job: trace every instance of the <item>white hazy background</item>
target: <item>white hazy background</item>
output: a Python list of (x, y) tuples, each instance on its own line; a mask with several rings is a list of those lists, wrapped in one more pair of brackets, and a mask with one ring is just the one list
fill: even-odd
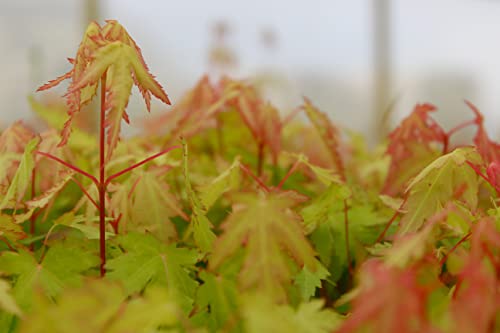
[[(99, 13), (102, 18), (116, 19), (122, 23), (140, 46), (152, 72), (164, 86), (174, 102), (209, 69), (208, 56), (213, 39), (213, 24), (218, 21), (227, 22), (229, 29), (227, 44), (237, 57), (238, 67), (231, 73), (240, 78), (269, 74), (275, 83), (270, 96), (285, 112), (301, 103), (301, 96), (307, 96), (341, 125), (373, 135), (373, 121), (380, 121), (374, 110), (374, 69), (373, 0), (255, 0), (251, 1), (223, 0), (202, 1), (198, 0), (104, 0), (99, 2)], [(437, 116), (447, 128), (474, 115), (463, 104), (463, 98), (473, 101), (486, 116), (489, 133), (494, 138), (500, 139), (500, 1), (486, 0), (440, 0), (398, 1), (392, 0), (389, 20), (390, 34), (391, 83), (388, 104), (394, 102), (393, 124), (410, 112), (417, 102), (431, 102), (441, 109)], [(85, 27), (84, 0), (0, 0), (0, 128), (17, 119), (29, 119), (33, 117), (27, 102), (27, 96), (34, 93), (36, 87), (68, 70), (67, 57), (73, 57)], [(272, 31), (277, 39), (273, 49), (264, 47), (261, 39), (262, 31)], [(142, 116), (144, 107), (137, 98), (131, 105), (131, 115)]]

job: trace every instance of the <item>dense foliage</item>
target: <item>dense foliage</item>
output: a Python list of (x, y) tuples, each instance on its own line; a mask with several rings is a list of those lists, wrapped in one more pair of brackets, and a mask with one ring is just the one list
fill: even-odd
[[(308, 99), (286, 118), (249, 83), (223, 78), (215, 83), (205, 76), (172, 108), (143, 122), (143, 135), (120, 139), (121, 120), (129, 121), (126, 109), (132, 85), (137, 84), (149, 110), (151, 94), (169, 105), (167, 94), (150, 73), (135, 42), (117, 21), (109, 21), (102, 27), (93, 22), (86, 32), (70, 72), (42, 87), (46, 90), (69, 78), (65, 107), (31, 98), (32, 107), (47, 128), (39, 133), (18, 121), (0, 133), (0, 332), (288, 332), (474, 332), (483, 333), (500, 331), (500, 145), (487, 137), (481, 113), (468, 101), (473, 119), (446, 132), (432, 117), (435, 106), (421, 103), (377, 148), (369, 148), (363, 137), (338, 127)], [(81, 112), (97, 94), (101, 86), (101, 138), (83, 131), (86, 113)], [(468, 125), (476, 130), (471, 142), (457, 143), (452, 136)]]

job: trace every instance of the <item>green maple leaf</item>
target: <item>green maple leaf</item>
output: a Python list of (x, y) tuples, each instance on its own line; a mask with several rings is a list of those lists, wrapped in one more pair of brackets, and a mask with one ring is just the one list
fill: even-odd
[(318, 264), (318, 268), (315, 272), (311, 272), (306, 266), (301, 270), (299, 274), (297, 274), (294, 280), (294, 284), (298, 287), (300, 293), (301, 299), (305, 301), (309, 301), (311, 297), (315, 295), (316, 289), (317, 288), (321, 287), (321, 280), (325, 280), (330, 274), (322, 265)]
[(90, 333), (100, 332), (113, 333), (123, 333), (127, 332), (142, 333), (158, 332), (158, 327), (169, 328), (175, 328), (178, 318), (177, 314), (178, 310), (175, 303), (164, 289), (155, 289), (141, 297), (136, 297), (129, 299), (123, 289), (116, 283), (104, 280), (88, 280), (83, 288), (69, 290), (61, 295), (55, 303), (39, 295), (34, 305), (34, 310), (22, 321), (20, 331), (24, 333), (36, 333), (40, 332), (63, 333), (69, 332)]
[(139, 230), (156, 231), (158, 235), (162, 235), (162, 239), (171, 240), (177, 238), (177, 232), (174, 225), (168, 217), (180, 216), (187, 220), (189, 219), (182, 210), (180, 205), (174, 195), (170, 191), (166, 182), (159, 180), (156, 175), (149, 171), (140, 173), (140, 177), (134, 191), (134, 198), (131, 208), (131, 223)]
[(0, 309), (2, 309), (12, 314), (14, 314), (20, 316), (22, 312), (21, 311), (16, 302), (11, 294), (11, 288), (10, 284), (6, 281), (4, 280), (0, 280)]
[(246, 254), (242, 270), (239, 276), (240, 285), (242, 289), (257, 289), (269, 294), (277, 301), (282, 301), (286, 299), (285, 285), (290, 284), (292, 273), (290, 265), (290, 257), (294, 260), (297, 266), (301, 268), (305, 266), (313, 271), (317, 271), (317, 263), (314, 250), (306, 238), (299, 217), (291, 208), (304, 199), (295, 192), (288, 191), (279, 193), (238, 193), (233, 196), (234, 204), (232, 213), (225, 221), (222, 226), (224, 233), (215, 243), (213, 254), (209, 261), (209, 267), (215, 269), (234, 255), (241, 246), (245, 246)]
[(15, 217), (8, 215), (0, 214), (0, 236), (6, 237), (9, 241), (16, 241), (22, 239), (26, 237), (25, 233), (20, 225), (15, 223)]
[(78, 248), (65, 246), (61, 244), (57, 244), (48, 250), (42, 262), (38, 263), (32, 255), (28, 252), (21, 250), (17, 253), (13, 252), (4, 252), (0, 257), (0, 270), (9, 276), (16, 276), (16, 282), (13, 289), (13, 294), (22, 309), (28, 309), (30, 304), (33, 290), (38, 285), (42, 287), (46, 294), (50, 297), (56, 297), (66, 286), (76, 286), (80, 284), (82, 274), (91, 268), (97, 266), (99, 261), (97, 257), (90, 253)]
[(261, 295), (254, 295), (244, 299), (242, 309), (246, 331), (249, 333), (272, 332), (279, 333), (322, 333), (333, 332), (342, 322), (342, 317), (330, 309), (323, 309), (323, 300), (314, 300), (309, 302), (301, 303), (296, 310), (287, 305), (276, 305), (268, 298)]
[(190, 311), (194, 299), (195, 291), (198, 285), (191, 275), (200, 256), (197, 252), (186, 248), (178, 248), (175, 244), (169, 245), (163, 244), (151, 235), (146, 235), (132, 232), (126, 235), (118, 237), (116, 241), (125, 253), (108, 261), (106, 265), (108, 272), (107, 276), (109, 279), (122, 281), (128, 294), (136, 293), (145, 289), (147, 285), (158, 284), (163, 285), (170, 289), (178, 294), (182, 307), (186, 312)]
[[(0, 255), (0, 271), (8, 276), (15, 277), (15, 281), (12, 291), (12, 295), (21, 309), (26, 312), (31, 309), (33, 295), (36, 289), (40, 287), (48, 297), (54, 298), (66, 288), (80, 285), (83, 273), (98, 265), (99, 260), (96, 256), (81, 249), (57, 244), (49, 249), (41, 263), (37, 262), (30, 252), (21, 250), (17, 253), (13, 252), (5, 252)], [(0, 314), (0, 328), (10, 327), (13, 316)]]
[(33, 169), (35, 165), (33, 154), (40, 140), (39, 136), (29, 141), (26, 146), (24, 153), (22, 157), (18, 168), (11, 182), (9, 187), (0, 204), (0, 209), (3, 209), (14, 201), (14, 204), (16, 204), (21, 200), (24, 195), (26, 190), (31, 183), (31, 174)]
[(210, 252), (212, 249), (212, 245), (216, 238), (216, 237), (212, 230), (213, 225), (206, 216), (208, 209), (207, 205), (203, 204), (192, 187), (189, 176), (188, 163), (188, 148), (186, 143), (183, 139), (182, 146), (183, 144), (183, 169), (187, 194), (192, 211), (190, 225), (184, 237), (187, 238), (192, 232), (196, 245), (204, 252)]
[(205, 271), (200, 273), (200, 277), (203, 281), (203, 283), (199, 288), (197, 294), (196, 303), (199, 308), (204, 309), (206, 308), (208, 313), (206, 317), (201, 317), (205, 320), (208, 321), (210, 329), (214, 331), (223, 328), (226, 323), (235, 313), (238, 306), (238, 292), (236, 282), (232, 279), (223, 275), (215, 275)]
[(330, 269), (333, 281), (337, 281), (343, 271), (348, 265), (347, 256), (346, 232), (344, 206), (347, 199), (348, 208), (349, 252), (352, 258), (355, 251), (360, 245), (369, 245), (375, 241), (383, 226), (387, 221), (386, 217), (379, 212), (370, 201), (358, 198), (348, 199), (352, 192), (347, 187), (337, 184), (332, 184), (324, 193), (312, 200), (310, 204), (302, 209), (301, 213), (304, 219), (306, 230), (311, 231), (310, 238), (319, 254), (322, 263)]
[(479, 165), (480, 157), (474, 149), (470, 148), (459, 148), (448, 154), (437, 159), (430, 164), (419, 173), (408, 186), (406, 191), (409, 195), (408, 199), (403, 209), (409, 211), (401, 218), (399, 233), (404, 234), (419, 230), (424, 224), (427, 218), (433, 215), (442, 209), (447, 202), (455, 199), (454, 196), (457, 191), (462, 192), (458, 200), (462, 202), (472, 211), (476, 209), (478, 201), (478, 182), (476, 172), (465, 163), (468, 161)]

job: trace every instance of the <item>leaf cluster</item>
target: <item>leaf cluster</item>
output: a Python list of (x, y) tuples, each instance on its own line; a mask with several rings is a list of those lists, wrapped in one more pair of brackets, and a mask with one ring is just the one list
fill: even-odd
[[(165, 92), (148, 71), (138, 46), (115, 20), (101, 27), (91, 23), (68, 73), (42, 87), (46, 89), (70, 78), (65, 104), (55, 106), (31, 99), (37, 114), (48, 126), (40, 133), (18, 121), (0, 133), (0, 332), (389, 332), (494, 332), (500, 330), (500, 271), (499, 144), (487, 136), (480, 113), (469, 101), (475, 118), (446, 133), (430, 114), (438, 109), (430, 104), (418, 105), (380, 145), (370, 150), (363, 137), (333, 124), (308, 98), (296, 111), (304, 113), (308, 121), (294, 120), (294, 115), (284, 116), (263, 98), (251, 82), (223, 78), (214, 84), (205, 76), (169, 110), (144, 122), (145, 131), (137, 137), (118, 140), (120, 121), (129, 119), (125, 111), (132, 84), (138, 85), (149, 109), (151, 95), (169, 103)], [(107, 121), (109, 146), (106, 169), (114, 175), (105, 190), (107, 275), (99, 278), (99, 211), (94, 184), (82, 174), (51, 163), (41, 151), (81, 166), (81, 171), (97, 175), (96, 140), (71, 119), (91, 100), (103, 75), (107, 75)], [(465, 126), (476, 126), (476, 135), (467, 146), (455, 146), (451, 136)], [(127, 167), (174, 143), (182, 146), (132, 170)], [(70, 114), (65, 126), (61, 109)]]

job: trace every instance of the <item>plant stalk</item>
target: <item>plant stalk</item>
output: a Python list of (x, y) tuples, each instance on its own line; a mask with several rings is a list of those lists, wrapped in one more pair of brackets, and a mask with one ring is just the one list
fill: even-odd
[(106, 73), (105, 71), (101, 79), (101, 94), (100, 117), (100, 143), (99, 179), (98, 185), (99, 199), (99, 233), (100, 255), (101, 262), (100, 267), (100, 272), (101, 278), (105, 276), (106, 253), (105, 238), (105, 196), (106, 188), (105, 181), (106, 183), (105, 174), (105, 124), (105, 113), (106, 109), (105, 105), (106, 95)]
[(264, 151), (264, 144), (260, 142), (258, 144), (258, 152), (257, 171), (257, 175), (258, 177), (262, 176), (263, 167)]

